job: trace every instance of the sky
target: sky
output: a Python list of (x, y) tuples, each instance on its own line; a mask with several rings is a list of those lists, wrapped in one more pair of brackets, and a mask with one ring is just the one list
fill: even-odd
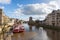
[(44, 20), (47, 15), (53, 11), (51, 10), (55, 10), (60, 9), (60, 0), (0, 0), (0, 8), (2, 8), (5, 14), (6, 15), (10, 17), (11, 18), (16, 18), (24, 20), (28, 20), (30, 18), (28, 17), (33, 17), (33, 20), (38, 20), (36, 19), (43, 20)]

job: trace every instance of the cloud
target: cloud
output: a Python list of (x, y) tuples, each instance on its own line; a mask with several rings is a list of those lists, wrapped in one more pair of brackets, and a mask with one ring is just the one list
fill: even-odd
[(11, 0), (0, 0), (0, 3), (3, 4), (10, 4), (11, 2)]
[(4, 6), (0, 6), (0, 9), (4, 9)]
[[(51, 1), (48, 3), (40, 3), (32, 4), (22, 5), (16, 4), (19, 6), (17, 7), (19, 8), (15, 9), (14, 14), (18, 16), (19, 15), (20, 17), (21, 13), (23, 15), (33, 15), (31, 16), (36, 18), (35, 19), (40, 18), (40, 19), (44, 19), (46, 15), (50, 13), (51, 12), (53, 11), (51, 10), (56, 10), (60, 8), (60, 6), (58, 5), (57, 1)], [(37, 16), (38, 17), (36, 17), (36, 16)], [(41, 16), (42, 16), (43, 17), (41, 17)]]
[(32, 15), (33, 19), (34, 20), (38, 20), (36, 19), (43, 20), (45, 17), (41, 15), (40, 15)]
[[(44, 14), (49, 13), (53, 10), (55, 10), (59, 9), (59, 6), (57, 2), (55, 1), (51, 1), (48, 3), (42, 3), (38, 4), (40, 3), (34, 4), (21, 5), (18, 4), (18, 5), (20, 8), (19, 9), (23, 12), (20, 12), (26, 15), (46, 15)], [(21, 8), (22, 8), (22, 9), (21, 10)]]

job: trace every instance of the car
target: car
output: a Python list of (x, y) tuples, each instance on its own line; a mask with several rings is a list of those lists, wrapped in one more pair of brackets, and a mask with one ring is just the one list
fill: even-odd
[(21, 33), (25, 31), (25, 30), (24, 26), (22, 26), (18, 27), (20, 26), (13, 28), (13, 33)]

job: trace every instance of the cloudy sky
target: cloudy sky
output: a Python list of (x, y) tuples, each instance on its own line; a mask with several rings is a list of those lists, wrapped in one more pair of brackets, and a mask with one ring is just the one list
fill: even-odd
[(55, 10), (60, 9), (60, 0), (0, 0), (0, 8), (2, 8), (5, 14), (10, 17), (13, 18), (17, 18), (25, 20), (29, 20), (28, 19), (31, 15), (35, 21), (37, 19), (43, 20), (44, 20), (44, 19), (48, 13), (49, 14), (52, 10)]

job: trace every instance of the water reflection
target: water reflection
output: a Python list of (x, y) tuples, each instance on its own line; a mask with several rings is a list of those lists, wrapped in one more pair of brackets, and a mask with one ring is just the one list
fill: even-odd
[[(38, 34), (34, 36), (36, 37), (34, 37), (30, 40), (49, 40), (48, 35), (47, 37), (47, 33), (41, 26), (38, 31), (35, 27), (34, 25), (32, 28), (32, 31), (37, 33)], [(24, 24), (26, 31), (28, 30), (29, 32), (29, 26), (26, 24)]]
[(29, 25), (27, 24), (23, 24), (23, 26), (24, 26), (26, 31), (29, 31)]
[[(26, 31), (29, 31), (29, 25), (27, 24), (23, 24), (23, 26), (24, 26)], [(35, 31), (35, 26), (32, 26), (32, 31)]]
[(34, 38), (34, 40), (49, 40), (48, 35), (47, 37), (47, 32), (45, 30), (44, 31), (42, 27), (40, 27), (38, 32), (37, 33), (37, 34)]

